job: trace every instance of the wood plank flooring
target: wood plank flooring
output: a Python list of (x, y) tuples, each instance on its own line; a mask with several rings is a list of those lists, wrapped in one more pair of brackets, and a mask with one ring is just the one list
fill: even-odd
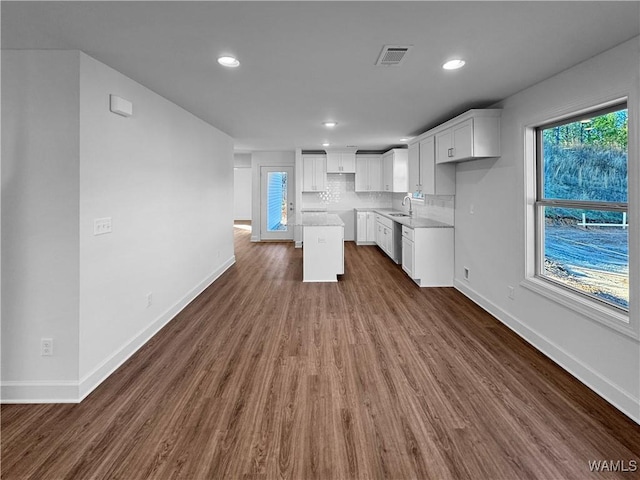
[(640, 461), (640, 427), (551, 362), (454, 289), (419, 289), (375, 247), (356, 247), (352, 242), (346, 243), (346, 273), (338, 284), (302, 284), (302, 252), (285, 243), (252, 244), (247, 230), (236, 229), (237, 263), (79, 405), (2, 405), (1, 479), (384, 479), (554, 479), (639, 478), (637, 472), (590, 473), (589, 460)]

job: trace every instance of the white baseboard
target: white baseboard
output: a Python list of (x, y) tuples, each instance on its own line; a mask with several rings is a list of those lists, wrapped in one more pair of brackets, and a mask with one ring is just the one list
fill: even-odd
[(151, 324), (132, 338), (78, 382), (74, 381), (47, 382), (29, 381), (22, 382), (8, 381), (0, 383), (0, 403), (79, 403), (104, 381), (109, 376), (135, 353), (192, 301), (235, 263), (235, 256), (232, 256), (215, 271), (203, 280), (171, 307), (162, 314)]
[(3, 381), (0, 387), (0, 402), (4, 404), (15, 403), (21, 404), (34, 403), (78, 403), (78, 381), (60, 381), (56, 382), (34, 381)]
[(496, 305), (461, 281), (455, 279), (454, 287), (482, 308), (488, 312), (530, 344), (614, 406), (619, 410), (637, 423), (640, 423), (640, 400), (602, 376), (591, 368), (550, 340), (532, 329)]

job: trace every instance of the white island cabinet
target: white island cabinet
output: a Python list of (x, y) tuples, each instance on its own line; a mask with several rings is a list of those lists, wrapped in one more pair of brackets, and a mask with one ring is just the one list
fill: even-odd
[(344, 222), (337, 214), (319, 213), (313, 213), (302, 213), (296, 216), (295, 224), (302, 228), (303, 244), (303, 282), (336, 282), (338, 275), (344, 274)]

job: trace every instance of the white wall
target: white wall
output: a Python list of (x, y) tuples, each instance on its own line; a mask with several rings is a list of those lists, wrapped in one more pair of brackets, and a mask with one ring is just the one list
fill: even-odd
[[(3, 286), (11, 285), (3, 294), (3, 401), (79, 401), (233, 262), (233, 147), (231, 138), (118, 72), (79, 52), (3, 52), (4, 75), (14, 83), (3, 85), (3, 97), (15, 99), (2, 122), (3, 137), (13, 139), (2, 151), (3, 259), (13, 259), (11, 265), (2, 265)], [(109, 97), (112, 92), (134, 102), (134, 115), (128, 119), (109, 112)], [(112, 217), (113, 234), (93, 236), (94, 218)], [(39, 338), (46, 336), (55, 337), (55, 356), (39, 357)], [(147, 308), (147, 293), (152, 292), (152, 305)]]
[(234, 153), (234, 167), (249, 168), (251, 168), (252, 164), (251, 157), (252, 159), (252, 157), (251, 153)]
[[(2, 140), (2, 376), (3, 386), (10, 386), (18, 396), (24, 395), (24, 388), (42, 389), (52, 382), (62, 386), (78, 379), (79, 260), (78, 256), (79, 180), (78, 121), (79, 53), (67, 51), (2, 51)], [(44, 337), (54, 338), (54, 357), (40, 356), (40, 340)], [(61, 387), (61, 397), (73, 397), (73, 392)]]
[(252, 202), (252, 169), (244, 167), (234, 167), (234, 219), (239, 220), (251, 220)]
[(252, 164), (251, 160), (252, 156), (250, 153), (234, 153), (234, 220), (251, 220), (252, 216), (252, 189)]
[[(1, 340), (2, 336), (1, 330), (2, 320), (2, 277), (1, 273), (2, 269), (2, 207), (2, 162), (0, 161), (0, 381), (2, 378), (1, 366), (2, 350)], [(2, 102), (2, 75), (1, 48), (0, 50), (0, 150), (2, 145), (2, 122), (1, 118)], [(1, 33), (1, 18), (0, 21), (0, 40), (2, 36)], [(2, 158), (2, 152), (0, 151), (0, 159)]]
[[(630, 95), (630, 153), (629, 157), (630, 209), (632, 228), (630, 234), (631, 284), (636, 289), (631, 292), (631, 318), (638, 317), (638, 247), (640, 240), (638, 233), (639, 209), (638, 153), (632, 138), (638, 138), (638, 107), (640, 59), (639, 41), (635, 39), (502, 101), (502, 155), (499, 159), (475, 161), (457, 164), (455, 219), (456, 286), (549, 356), (635, 420), (640, 422), (640, 345), (638, 340), (617, 332), (574, 311), (520, 286), (525, 277), (525, 184), (524, 127), (548, 119), (561, 110), (615, 98), (623, 91)], [(463, 267), (470, 268), (470, 282), (463, 281)], [(514, 300), (508, 299), (508, 285), (516, 287)]]
[[(84, 391), (93, 386), (126, 357), (119, 350), (132, 351), (233, 262), (233, 146), (231, 138), (125, 76), (82, 53), (80, 83), (80, 159), (80, 378)], [(111, 113), (108, 108), (109, 94), (116, 94), (134, 102), (134, 115), (127, 118)], [(113, 234), (93, 236), (93, 219), (102, 217), (112, 217)], [(152, 292), (152, 305), (147, 307), (147, 294)]]

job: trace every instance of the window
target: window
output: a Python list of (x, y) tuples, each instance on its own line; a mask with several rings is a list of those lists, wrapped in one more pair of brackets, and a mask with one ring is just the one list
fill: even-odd
[(536, 245), (536, 276), (593, 301), (624, 311), (629, 311), (629, 271), (627, 203), (627, 148), (628, 114), (626, 103), (613, 107), (588, 113), (536, 128), (536, 199), (535, 203)]

